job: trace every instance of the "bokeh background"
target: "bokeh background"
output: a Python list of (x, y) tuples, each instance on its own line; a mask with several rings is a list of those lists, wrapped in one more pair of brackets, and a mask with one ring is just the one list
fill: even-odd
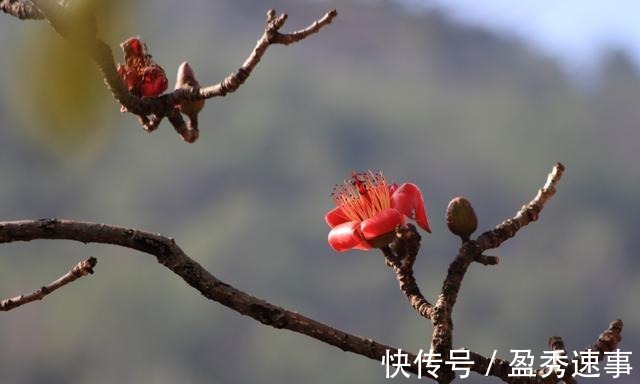
[[(539, 188), (556, 161), (568, 167), (557, 194), (537, 221), (495, 252), (503, 261), (498, 267), (472, 266), (454, 313), (456, 345), (509, 358), (509, 349), (531, 349), (539, 355), (551, 335), (562, 335), (571, 351), (589, 345), (615, 317), (625, 320), (622, 349), (633, 352), (632, 365), (636, 365), (640, 334), (638, 234), (639, 225), (640, 75), (632, 42), (639, 44), (640, 32), (626, 39), (591, 37), (584, 3), (572, 1), (568, 11), (550, 1), (509, 13), (511, 2), (341, 1), (147, 1), (98, 3), (100, 28), (118, 56), (117, 43), (132, 35), (142, 35), (155, 59), (172, 75), (181, 61), (189, 60), (202, 83), (217, 83), (244, 60), (263, 30), (265, 11), (272, 7), (290, 14), (285, 30), (302, 27), (334, 6), (340, 14), (333, 24), (314, 37), (291, 47), (272, 46), (247, 83), (235, 94), (208, 102), (201, 116), (201, 139), (194, 145), (182, 143), (166, 122), (153, 134), (144, 133), (132, 116), (123, 114), (102, 83), (97, 69), (42, 22), (23, 22), (1, 14), (0, 97), (0, 219), (59, 217), (131, 226), (175, 237), (186, 252), (226, 283), (344, 330), (414, 351), (427, 346), (431, 328), (409, 306), (377, 252), (336, 254), (327, 246), (324, 213), (331, 208), (330, 189), (353, 170), (382, 169), (389, 179), (421, 185), (434, 233), (425, 237), (415, 272), (425, 294), (433, 300), (459, 244), (444, 225), (444, 211), (450, 198), (463, 194), (475, 205), (482, 231), (513, 215)], [(98, 256), (97, 273), (35, 304), (0, 315), (0, 375), (2, 383), (312, 383), (387, 382), (379, 363), (293, 333), (269, 328), (206, 299), (146, 255), (115, 247), (48, 241), (0, 246), (0, 297), (28, 292), (58, 277), (83, 257)], [(615, 381), (604, 373), (597, 383), (636, 383), (639, 377), (636, 371)], [(612, 3), (605, 12), (591, 9), (589, 16), (630, 12)], [(475, 375), (460, 382), (488, 383), (497, 381)], [(539, 13), (553, 20), (559, 32), (539, 21)], [(566, 36), (578, 36), (588, 49), (580, 49)]]

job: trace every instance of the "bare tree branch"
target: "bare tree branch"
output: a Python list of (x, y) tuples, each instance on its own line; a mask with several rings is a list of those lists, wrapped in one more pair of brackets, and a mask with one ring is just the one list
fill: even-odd
[(388, 246), (383, 247), (382, 251), (385, 257), (386, 264), (394, 270), (398, 281), (400, 290), (405, 294), (411, 305), (421, 316), (431, 320), (433, 308), (432, 304), (423, 296), (418, 286), (414, 276), (413, 267), (420, 245), (421, 238), (414, 225), (408, 224), (397, 229), (397, 239)]
[(277, 44), (287, 45), (300, 41), (313, 34), (332, 22), (337, 15), (337, 10), (332, 10), (304, 29), (288, 34), (279, 33), (287, 18), (287, 14), (276, 15), (274, 10), (268, 10), (265, 31), (248, 57), (239, 68), (217, 84), (203, 87), (184, 87), (154, 98), (138, 97), (130, 92), (118, 73), (112, 52), (109, 46), (96, 35), (95, 20), (85, 20), (91, 17), (85, 13), (76, 14), (50, 0), (34, 0), (30, 1), (2, 0), (1, 7), (4, 12), (19, 18), (47, 19), (55, 30), (64, 38), (74, 43), (90, 56), (98, 66), (108, 88), (116, 100), (130, 112), (136, 115), (144, 129), (150, 132), (156, 129), (163, 118), (167, 116), (176, 131), (184, 141), (195, 142), (199, 136), (197, 126), (191, 122), (188, 126), (176, 108), (182, 102), (208, 99), (225, 95), (235, 91), (246, 81), (270, 45)]
[[(604, 352), (611, 352), (615, 350), (622, 339), (621, 334), (624, 325), (622, 319), (617, 319), (610, 323), (609, 327), (603, 332), (593, 344), (585, 348), (584, 351), (590, 350), (593, 351), (598, 352), (598, 360), (600, 361), (605, 357)], [(585, 366), (578, 359), (577, 365), (579, 371), (581, 369)]]
[(0, 311), (8, 311), (31, 302), (42, 299), (56, 290), (84, 276), (94, 273), (93, 269), (97, 263), (97, 259), (93, 257), (80, 262), (64, 275), (48, 285), (42, 287), (36, 291), (26, 296), (22, 295), (0, 301)]
[[(440, 294), (434, 306), (432, 320), (434, 326), (432, 342), (432, 347), (436, 353), (440, 353), (446, 356), (452, 348), (452, 333), (453, 329), (452, 314), (464, 277), (470, 264), (476, 260), (482, 261), (482, 252), (488, 249), (497, 247), (503, 242), (515, 236), (518, 230), (533, 221), (537, 220), (540, 212), (546, 203), (555, 193), (555, 188), (564, 170), (564, 166), (558, 162), (549, 175), (545, 185), (539, 190), (538, 194), (511, 219), (506, 220), (495, 228), (480, 235), (477, 239), (463, 242), (457, 256), (450, 265)], [(449, 383), (456, 377), (449, 367), (445, 365), (440, 383)]]
[(565, 168), (563, 164), (557, 163), (548, 177), (545, 184), (538, 192), (534, 199), (520, 209), (516, 215), (511, 219), (506, 220), (494, 229), (484, 233), (475, 240), (475, 244), (477, 248), (481, 253), (489, 249), (496, 248), (505, 241), (515, 236), (519, 229), (538, 219), (539, 214), (548, 200), (556, 193), (556, 188), (557, 184), (564, 172)]
[[(303, 334), (341, 349), (380, 361), (387, 351), (396, 351), (398, 348), (351, 334), (248, 294), (219, 280), (195, 261), (188, 257), (172, 238), (137, 230), (101, 224), (52, 219), (0, 222), (0, 243), (41, 239), (63, 239), (89, 243), (101, 243), (117, 245), (154, 255), (158, 262), (176, 274), (206, 297), (267, 325), (280, 329), (286, 329)], [(470, 264), (482, 258), (482, 250), (490, 248), (487, 244), (496, 246), (512, 236), (523, 226), (535, 220), (547, 200), (552, 196), (563, 169), (559, 163), (551, 173), (547, 182), (534, 199), (522, 209), (515, 216), (473, 240), (464, 242), (456, 258), (451, 264), (440, 295), (434, 307), (426, 300), (408, 276), (418, 251), (420, 238), (412, 226), (400, 226), (397, 231), (397, 238), (390, 246), (383, 249), (387, 262), (395, 271), (401, 288), (415, 309), (425, 317), (430, 318), (434, 326), (432, 348), (444, 358), (448, 358), (452, 345), (452, 327), (451, 312), (455, 303), (465, 274)], [(552, 374), (544, 380), (541, 375), (544, 371), (538, 371), (536, 376), (531, 378), (509, 377), (510, 368), (508, 360), (495, 359), (488, 374), (513, 384), (555, 384), (560, 381)], [(613, 351), (621, 340), (622, 321), (616, 319), (591, 348), (603, 357), (604, 351)], [(484, 375), (490, 364), (490, 359), (471, 351), (472, 370)], [(449, 366), (442, 365), (436, 380), (440, 383), (450, 383), (455, 377)], [(404, 368), (406, 372), (419, 373), (419, 367), (415, 364), (416, 355), (408, 354), (410, 366)], [(491, 264), (492, 255), (484, 258)]]
[[(508, 360), (497, 359), (491, 364), (489, 359), (479, 354), (471, 352), (471, 359), (474, 363), (472, 367), (473, 371), (484, 375), (490, 365), (489, 375), (497, 377), (503, 381), (510, 384), (556, 384), (562, 382), (569, 384), (573, 384), (578, 383), (573, 376), (575, 364), (575, 359), (571, 360), (567, 360), (568, 364), (565, 368), (564, 374), (560, 377), (555, 373), (550, 373), (547, 377), (543, 377), (545, 370), (538, 370), (535, 377), (512, 377), (508, 376), (511, 372), (511, 368)], [(584, 349), (585, 350), (590, 349), (599, 353), (599, 360), (603, 360), (604, 352), (610, 352), (615, 350), (621, 341), (621, 334), (623, 326), (623, 321), (618, 319), (610, 323), (608, 328), (600, 335), (594, 344)], [(549, 339), (549, 347), (555, 350), (566, 351), (564, 343), (560, 337), (554, 336)], [(577, 366), (580, 370), (581, 366), (578, 362)]]
[[(198, 263), (187, 256), (173, 239), (156, 234), (127, 228), (101, 224), (52, 219), (0, 222), (0, 243), (4, 243), (42, 239), (62, 239), (78, 241), (84, 243), (98, 243), (118, 245), (154, 255), (161, 264), (179, 276), (187, 283), (209, 299), (220, 303), (240, 313), (272, 327), (289, 330), (303, 334), (339, 348), (343, 350), (361, 355), (380, 361), (387, 350), (395, 350), (399, 348), (386, 345), (342, 331), (305, 316), (272, 304), (241, 291), (219, 280)], [(411, 372), (418, 372), (415, 366)]]

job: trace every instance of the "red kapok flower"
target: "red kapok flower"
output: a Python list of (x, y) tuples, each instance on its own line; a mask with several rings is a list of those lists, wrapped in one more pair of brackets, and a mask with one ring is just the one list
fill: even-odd
[[(138, 37), (132, 37), (121, 43), (126, 63), (118, 65), (118, 72), (130, 92), (139, 97), (154, 97), (159, 95), (167, 89), (168, 85), (168, 81), (164, 70), (152, 60), (152, 56), (148, 54), (146, 44)], [(127, 110), (122, 107), (123, 112)]]
[(393, 235), (397, 225), (405, 224), (405, 216), (416, 221), (418, 225), (428, 232), (431, 232), (429, 226), (420, 189), (414, 183), (405, 183), (399, 186), (395, 184), (388, 185), (381, 172), (375, 173), (370, 171), (366, 173), (353, 173), (351, 179), (335, 188), (332, 196), (337, 206), (326, 214), (325, 219), (331, 230), (328, 236), (328, 242), (335, 251), (343, 252), (351, 249), (368, 250), (379, 245), (377, 240), (386, 241), (389, 234)]

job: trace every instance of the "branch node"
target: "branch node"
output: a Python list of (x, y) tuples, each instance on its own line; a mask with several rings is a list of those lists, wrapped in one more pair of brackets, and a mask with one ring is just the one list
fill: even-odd
[(500, 260), (501, 259), (497, 256), (493, 256), (481, 254), (480, 254), (475, 257), (474, 261), (479, 263), (485, 266), (494, 266), (499, 264)]

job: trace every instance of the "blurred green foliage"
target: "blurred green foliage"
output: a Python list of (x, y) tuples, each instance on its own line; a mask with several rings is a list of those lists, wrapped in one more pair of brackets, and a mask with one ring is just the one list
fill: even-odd
[[(327, 245), (323, 215), (331, 207), (330, 190), (353, 170), (382, 169), (392, 181), (413, 181), (422, 187), (434, 234), (425, 236), (415, 271), (423, 292), (433, 300), (459, 241), (447, 232), (443, 213), (450, 198), (463, 194), (473, 203), (482, 231), (512, 215), (535, 194), (556, 160), (568, 166), (558, 192), (536, 222), (496, 252), (503, 262), (495, 268), (472, 267), (455, 310), (455, 344), (509, 358), (509, 349), (544, 349), (549, 335), (560, 334), (572, 350), (590, 344), (614, 317), (625, 319), (623, 350), (636, 351), (639, 341), (637, 232), (639, 183), (637, 159), (640, 84), (637, 69), (622, 51), (603, 52), (600, 68), (580, 80), (555, 61), (513, 39), (454, 24), (439, 12), (411, 14), (385, 2), (375, 5), (353, 1), (300, 2), (281, 0), (268, 5), (290, 14), (285, 30), (300, 28), (333, 6), (341, 12), (333, 25), (298, 45), (271, 48), (242, 89), (223, 99), (209, 101), (201, 115), (201, 139), (193, 145), (182, 143), (167, 123), (149, 136), (130, 115), (121, 113), (91, 64), (87, 64), (45, 24), (21, 22), (3, 16), (0, 30), (13, 54), (0, 56), (0, 189), (0, 218), (66, 217), (119, 224), (164, 233), (175, 238), (185, 251), (227, 283), (351, 332), (415, 351), (426, 347), (431, 328), (412, 312), (378, 253), (334, 254)], [(98, 256), (97, 273), (42, 301), (2, 315), (0, 322), (0, 368), (3, 383), (102, 383), (385, 382), (383, 368), (376, 362), (338, 350), (302, 336), (265, 327), (205, 299), (146, 255), (111, 247), (47, 241), (0, 246), (0, 297), (26, 292), (62, 274), (82, 257)], [(202, 84), (217, 83), (243, 61), (263, 29), (266, 6), (246, 1), (141, 2), (101, 15), (101, 27), (118, 58), (118, 41), (140, 34), (171, 79), (181, 61), (189, 60)], [(475, 376), (464, 383), (496, 382)], [(615, 383), (635, 383), (634, 374)]]

